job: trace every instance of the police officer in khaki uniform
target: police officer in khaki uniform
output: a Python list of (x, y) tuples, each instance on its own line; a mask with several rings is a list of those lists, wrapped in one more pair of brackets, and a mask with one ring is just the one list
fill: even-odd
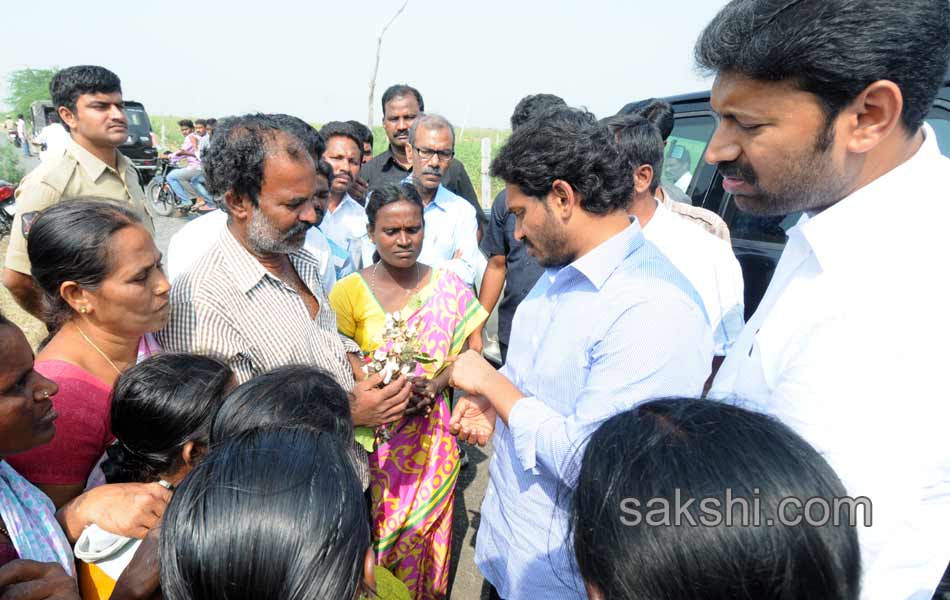
[(140, 215), (148, 228), (153, 229), (144, 194), (135, 169), (130, 160), (116, 150), (128, 137), (128, 123), (124, 113), (120, 80), (113, 72), (99, 66), (74, 66), (59, 71), (50, 82), (50, 93), (61, 120), (69, 128), (70, 138), (63, 156), (40, 165), (23, 179), (16, 193), (17, 214), (14, 220), (3, 275), (3, 283), (10, 291), (19, 305), (36, 317), (41, 318), (41, 295), (32, 278), (27, 250), (27, 238), (31, 225), (42, 210), (61, 201), (92, 196), (125, 204)]

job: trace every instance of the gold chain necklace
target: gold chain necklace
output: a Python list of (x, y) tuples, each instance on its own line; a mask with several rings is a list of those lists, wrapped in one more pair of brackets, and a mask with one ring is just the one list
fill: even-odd
[[(403, 289), (407, 296), (417, 289), (421, 282), (421, 278), (419, 266), (419, 262), (415, 263), (416, 279), (416, 283), (411, 289)], [(375, 264), (372, 272), (370, 286), (374, 294), (376, 294), (376, 288), (375, 284), (376, 280), (376, 275), (380, 261)]]
[(102, 356), (110, 365), (115, 371), (119, 375), (121, 375), (121, 371), (111, 359), (107, 356), (105, 352), (88, 337), (79, 326), (80, 325), (76, 324), (77, 329), (86, 342)]

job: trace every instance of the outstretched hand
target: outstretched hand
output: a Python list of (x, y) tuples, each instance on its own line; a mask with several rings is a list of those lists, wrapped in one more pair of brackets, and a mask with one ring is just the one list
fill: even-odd
[(498, 376), (496, 369), (475, 350), (468, 350), (460, 355), (446, 361), (451, 363), (449, 383), (452, 387), (474, 395), (481, 395), (485, 393), (482, 386)]
[(495, 410), (486, 398), (479, 396), (462, 396), (458, 400), (452, 414), (449, 427), (450, 432), (461, 440), (475, 445), (486, 446), (493, 433), (497, 415)]

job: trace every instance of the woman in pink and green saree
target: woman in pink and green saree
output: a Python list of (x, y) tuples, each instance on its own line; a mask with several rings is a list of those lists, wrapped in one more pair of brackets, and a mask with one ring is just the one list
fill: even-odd
[(432, 363), (418, 363), (409, 375), (414, 378), (414, 399), (404, 417), (374, 431), (358, 427), (357, 438), (371, 452), (370, 460), (374, 542), (378, 561), (406, 584), (415, 599), (443, 599), (447, 593), (455, 485), (459, 469), (458, 445), (448, 429), (451, 413), (451, 395), (448, 386), (447, 358), (459, 355), (467, 345), (466, 340), (488, 316), (466, 284), (450, 270), (430, 267), (416, 261), (423, 242), (423, 204), (414, 187), (400, 183), (374, 191), (367, 206), (368, 228), (381, 260), (377, 263), (339, 281), (330, 296), (341, 333), (354, 339), (365, 353), (388, 352), (394, 342), (381, 339), (388, 321), (402, 323), (419, 343), (419, 350), (432, 358)]

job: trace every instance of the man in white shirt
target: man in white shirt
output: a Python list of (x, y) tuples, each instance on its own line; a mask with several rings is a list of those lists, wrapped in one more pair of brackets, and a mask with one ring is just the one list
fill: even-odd
[(22, 114), (19, 114), (16, 121), (16, 128), (17, 136), (21, 143), (21, 149), (23, 156), (27, 157), (31, 156), (30, 143), (26, 130), (26, 123)]
[(716, 75), (710, 103), (722, 119), (706, 151), (706, 160), (717, 165), (740, 210), (765, 217), (805, 211), (789, 239), (766, 294), (725, 361), (713, 385), (712, 395), (738, 398), (782, 420), (815, 446), (838, 473), (851, 497), (867, 496), (873, 504), (873, 515), (858, 515), (863, 568), (862, 597), (888, 599), (931, 598), (950, 557), (950, 460), (946, 428), (950, 418), (946, 376), (950, 355), (950, 313), (947, 309), (945, 275), (950, 246), (940, 215), (946, 211), (950, 161), (941, 155), (933, 132), (924, 122), (950, 61), (950, 4), (945, 0), (908, 0), (899, 4), (846, 0), (822, 0), (777, 3), (770, 0), (745, 0), (728, 4), (702, 34), (695, 50), (699, 65)]
[(692, 180), (691, 161), (691, 157), (686, 147), (679, 144), (673, 143), (666, 158), (664, 174), (666, 181), (685, 194)]
[(662, 171), (664, 143), (658, 128), (641, 115), (619, 115), (604, 120), (626, 163), (633, 170), (634, 191), (627, 209), (628, 214), (638, 220), (647, 240), (653, 243), (686, 277), (696, 289), (702, 299), (715, 344), (714, 373), (744, 326), (744, 304), (742, 270), (729, 244), (708, 232), (700, 226), (680, 218), (656, 198)]
[(65, 150), (70, 137), (69, 133), (59, 120), (55, 113), (51, 113), (50, 123), (43, 128), (34, 140), (37, 145), (45, 145), (45, 149), (40, 151), (40, 160), (45, 162), (62, 156)]
[(323, 159), (332, 167), (332, 174), (328, 207), (319, 228), (329, 241), (336, 277), (340, 279), (370, 264), (372, 253), (367, 231), (368, 222), (364, 208), (347, 192), (358, 178), (362, 164), (362, 140), (358, 131), (351, 124), (332, 120), (323, 126), (320, 132), (326, 143), (326, 149), (323, 153)]
[(453, 126), (443, 117), (433, 114), (423, 114), (415, 119), (409, 131), (409, 142), (406, 147), (407, 155), (412, 163), (411, 179), (419, 191), (425, 205), (424, 212), (425, 236), (419, 262), (435, 267), (451, 269), (467, 283), (472, 285), (479, 270), (479, 262), (485, 262), (478, 249), (477, 232), (478, 227), (475, 209), (468, 201), (445, 188), (441, 183), (443, 177), (454, 156), (455, 135)]

